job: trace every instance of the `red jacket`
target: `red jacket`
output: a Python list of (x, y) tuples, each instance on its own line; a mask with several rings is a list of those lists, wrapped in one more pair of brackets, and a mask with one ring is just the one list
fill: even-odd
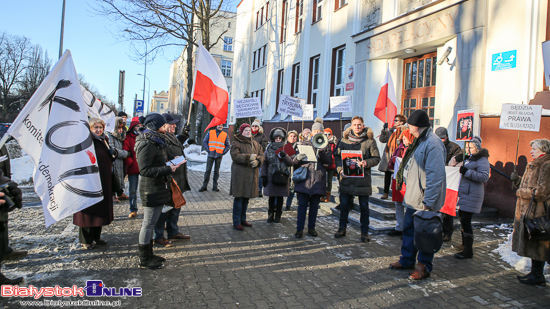
[(137, 135), (133, 131), (135, 125), (139, 124), (139, 117), (134, 117), (131, 122), (130, 127), (123, 144), (123, 150), (129, 151), (129, 156), (124, 161), (126, 169), (126, 174), (130, 175), (135, 174), (139, 174), (139, 169), (134, 148)]

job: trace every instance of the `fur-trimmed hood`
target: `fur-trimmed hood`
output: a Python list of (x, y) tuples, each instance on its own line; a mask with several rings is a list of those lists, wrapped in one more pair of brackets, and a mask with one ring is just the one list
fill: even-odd
[(483, 157), (487, 158), (489, 157), (489, 153), (487, 149), (485, 148), (481, 148), (481, 150), (476, 153), (471, 155), (470, 158), (471, 161), (476, 161)]
[[(374, 134), (371, 128), (365, 126), (363, 130), (367, 130), (367, 138), (372, 140), (373, 138), (374, 140)], [(348, 139), (349, 135), (352, 130), (352, 128), (351, 127), (344, 131), (343, 135), (342, 135), (344, 139)]]
[(275, 142), (274, 135), (275, 131), (277, 130), (281, 130), (283, 132), (284, 136), (282, 140), (282, 141), (286, 143), (286, 142), (288, 135), (286, 130), (281, 127), (274, 127), (270, 132), (269, 136), (269, 140), (271, 143)]
[[(115, 120), (115, 129), (114, 131), (111, 135), (115, 138), (123, 142), (126, 137), (127, 130), (126, 128), (126, 124), (123, 119), (124, 118), (118, 117), (116, 117)], [(120, 126), (123, 125), (123, 131), (122, 133), (118, 133), (118, 127)]]

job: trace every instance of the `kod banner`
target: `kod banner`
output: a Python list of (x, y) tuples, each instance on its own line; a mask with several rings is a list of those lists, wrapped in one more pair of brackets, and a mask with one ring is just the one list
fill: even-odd
[(527, 131), (539, 132), (542, 112), (542, 106), (540, 105), (507, 104), (503, 104), (501, 114), (499, 126), (500, 129)]
[(351, 97), (352, 96), (339, 96), (335, 97), (330, 97), (330, 112), (335, 113), (352, 112)]
[(295, 98), (290, 96), (284, 95), (280, 96), (279, 104), (277, 112), (282, 114), (286, 114), (298, 117), (302, 117), (304, 112), (302, 108), (306, 104), (306, 100), (304, 99)]
[(12, 125), (7, 133), (15, 138), (34, 161), (35, 168), (33, 177), (35, 190), (42, 202), (46, 227), (64, 218), (99, 202), (104, 198), (100, 181), (96, 155), (88, 122), (88, 107), (84, 102), (78, 78), (70, 52), (67, 50), (31, 98)]
[(314, 120), (314, 113), (313, 104), (306, 104), (302, 106), (303, 114), (303, 116), (301, 117), (292, 116), (292, 120), (295, 121), (303, 121)]
[(112, 109), (107, 105), (103, 103), (81, 85), (80, 86), (80, 90), (81, 88), (83, 98), (88, 108), (88, 116), (91, 118), (97, 118), (102, 119), (105, 123), (105, 131), (112, 133), (114, 133), (115, 127), (115, 115)]
[(262, 115), (261, 101), (259, 97), (255, 97), (251, 98), (238, 99), (234, 100), (235, 118), (261, 117)]

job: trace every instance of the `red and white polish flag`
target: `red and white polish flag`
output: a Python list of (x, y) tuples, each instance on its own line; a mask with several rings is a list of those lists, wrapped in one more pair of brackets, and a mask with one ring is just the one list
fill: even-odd
[(205, 105), (209, 113), (214, 117), (207, 128), (226, 123), (228, 111), (228, 101), (229, 97), (226, 82), (219, 66), (209, 52), (199, 42), (199, 48), (196, 63), (196, 75), (193, 99)]
[(460, 167), (453, 167), (445, 166), (446, 174), (446, 195), (445, 202), (443, 206), (440, 211), (441, 212), (452, 216), (456, 216), (456, 210), (458, 198), (458, 191), (460, 183), (461, 175), (459, 171)]
[(385, 77), (374, 111), (374, 115), (378, 118), (383, 122), (388, 122), (389, 127), (392, 127), (395, 116), (397, 113), (395, 89), (389, 68), (389, 64), (387, 70)]

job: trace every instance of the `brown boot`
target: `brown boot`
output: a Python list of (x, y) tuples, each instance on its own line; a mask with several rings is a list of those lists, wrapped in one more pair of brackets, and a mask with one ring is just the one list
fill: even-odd
[(381, 197), (381, 199), (388, 199), (388, 195), (389, 197), (388, 193), (384, 193)]
[(429, 272), (427, 272), (425, 265), (419, 262), (418, 262), (414, 271), (409, 275), (409, 279), (414, 280), (420, 280), (431, 277)]
[(331, 192), (327, 192), (326, 195), (325, 200), (324, 198), (324, 202), (330, 202), (330, 200)]

